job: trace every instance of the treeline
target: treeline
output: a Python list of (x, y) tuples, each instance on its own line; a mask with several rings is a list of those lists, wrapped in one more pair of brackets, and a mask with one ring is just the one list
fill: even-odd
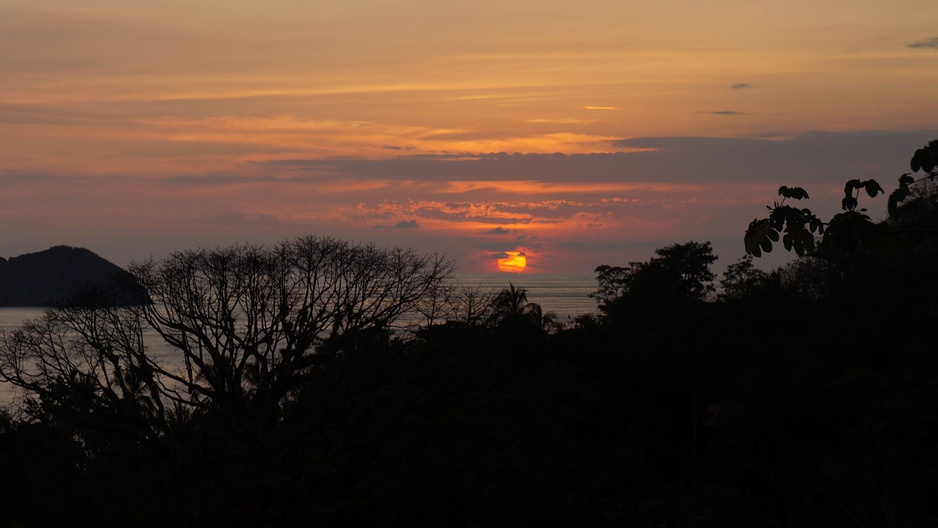
[[(931, 526), (938, 520), (938, 364), (932, 334), (938, 315), (936, 166), (917, 152), (919, 180), (901, 179), (907, 194), (890, 201), (890, 219), (875, 223), (847, 199), (841, 217), (813, 226), (809, 209), (786, 209), (785, 199), (807, 199), (807, 192), (784, 187), (766, 222), (754, 220), (745, 240), (751, 253), (767, 251), (777, 242), (805, 255), (786, 267), (766, 273), (754, 267), (751, 255), (737, 260), (717, 282), (710, 243), (690, 242), (661, 248), (647, 261), (597, 268), (597, 313), (562, 326), (513, 285), (494, 293), (454, 287), (448, 279), (453, 265), (442, 257), (318, 238), (298, 239), (269, 249), (250, 246), (184, 252), (129, 268), (151, 301), (113, 309), (102, 295), (86, 294), (20, 330), (0, 336), (0, 376), (20, 389), (18, 412), (0, 418), (0, 483), (6, 522), (23, 527), (68, 524), (210, 526), (406, 525), (505, 526)], [(174, 352), (174, 362), (154, 357), (142, 338), (144, 329), (155, 331)], [(848, 182), (844, 197), (881, 188)], [(799, 227), (818, 238), (809, 243)]]

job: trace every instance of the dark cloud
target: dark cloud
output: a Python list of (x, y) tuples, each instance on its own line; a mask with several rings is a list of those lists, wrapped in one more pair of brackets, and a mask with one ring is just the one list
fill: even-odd
[(503, 235), (508, 234), (512, 231), (504, 228), (500, 226), (497, 228), (483, 232), (486, 234), (499, 235)]
[[(314, 180), (322, 178), (350, 178), (361, 181), (374, 179), (437, 182), (531, 180), (549, 183), (713, 183), (800, 182), (837, 183), (856, 178), (876, 178), (885, 182), (884, 176), (907, 166), (910, 155), (917, 148), (938, 136), (937, 129), (910, 131), (813, 132), (786, 136), (772, 133), (740, 138), (684, 137), (644, 137), (609, 141), (609, 149), (629, 151), (588, 154), (511, 154), (507, 153), (408, 155), (382, 160), (352, 158), (251, 163), (251, 172), (279, 174), (285, 172)], [(496, 226), (505, 220), (495, 220)]]
[(295, 179), (269, 174), (252, 175), (233, 173), (229, 173), (213, 172), (215, 173), (192, 174), (184, 173), (166, 177), (165, 181), (175, 184), (195, 185), (197, 186), (220, 185), (240, 184), (251, 183), (271, 183), (292, 181), (296, 181)]
[[(494, 259), (503, 258), (508, 258), (509, 256), (508, 251), (501, 250), (497, 251), (493, 251), (490, 256)], [(524, 251), (516, 252), (512, 250), (511, 253), (516, 253), (520, 256), (527, 256)]]
[(392, 225), (376, 224), (371, 227), (378, 229), (385, 229), (389, 228), (396, 229), (413, 229), (418, 227), (418, 223), (417, 220), (410, 220), (406, 221), (401, 221), (397, 223)]
[(839, 184), (848, 179), (861, 178), (876, 178), (885, 181), (884, 174), (889, 175), (906, 167), (911, 154), (917, 146), (938, 137), (938, 130), (913, 131), (810, 132), (782, 139), (770, 134), (771, 139), (758, 138), (717, 138), (687, 137), (635, 138), (616, 141), (614, 145), (626, 148), (652, 149), (654, 151), (633, 155), (635, 162), (628, 172), (646, 174), (644, 181), (738, 183), (795, 181)]
[(927, 39), (908, 44), (907, 46), (911, 48), (929, 48), (938, 49), (938, 37), (934, 37)]
[(523, 244), (526, 248), (533, 249), (540, 249), (544, 247), (544, 244), (539, 242), (533, 241), (538, 237), (531, 237), (528, 241), (522, 242), (521, 237), (517, 241), (519, 245)]
[(705, 114), (727, 116), (736, 116), (747, 115), (743, 112), (741, 112), (730, 110), (723, 110), (719, 111), (702, 111), (697, 113)]
[(730, 89), (735, 90), (744, 89), (748, 89), (752, 88), (752, 85), (748, 83), (735, 83), (730, 86)]
[(37, 183), (55, 181), (67, 181), (67, 178), (48, 172), (33, 170), (8, 170), (0, 171), (0, 187), (6, 186), (19, 183)]

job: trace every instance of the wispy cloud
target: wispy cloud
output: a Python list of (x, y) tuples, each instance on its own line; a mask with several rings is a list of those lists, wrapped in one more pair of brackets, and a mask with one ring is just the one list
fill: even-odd
[(0, 188), (10, 186), (16, 184), (39, 184), (47, 182), (65, 182), (69, 181), (69, 177), (55, 174), (45, 171), (31, 170), (8, 170), (0, 171)]
[(534, 119), (530, 119), (523, 121), (527, 123), (538, 124), (590, 124), (598, 121), (594, 119), (587, 120), (574, 118), (561, 118), (557, 119), (541, 118)]
[(938, 37), (934, 37), (927, 39), (908, 44), (907, 47), (914, 48), (929, 48), (938, 49)]
[[(417, 220), (406, 220), (404, 221), (400, 221), (392, 225), (380, 224), (374, 224), (372, 227), (376, 229), (385, 229), (389, 228), (396, 229), (404, 229), (404, 230), (417, 228), (418, 224)], [(370, 216), (376, 217), (387, 216), (391, 212), (384, 208), (379, 208), (372, 211), (371, 212)], [(359, 205), (358, 209), (362, 211), (363, 205)]]
[(716, 115), (725, 116), (737, 116), (746, 115), (746, 113), (732, 110), (722, 110), (718, 111), (702, 111), (697, 113), (704, 114)]
[(616, 110), (617, 108), (613, 106), (585, 106), (584, 109), (589, 110)]
[[(30, 236), (44, 240), (62, 240), (86, 245), (104, 232), (114, 239), (124, 235), (113, 227), (114, 219), (137, 230), (139, 240), (123, 252), (131, 257), (178, 249), (179, 245), (277, 241), (288, 234), (313, 232), (442, 252), (458, 257), (464, 270), (484, 269), (478, 262), (480, 248), (508, 249), (508, 244), (532, 246), (531, 237), (540, 236), (544, 254), (530, 260), (549, 269), (588, 270), (601, 263), (646, 259), (654, 248), (685, 239), (713, 240), (717, 253), (728, 258), (742, 251), (738, 231), (773, 197), (779, 185), (809, 184), (820, 203), (826, 193), (834, 197), (846, 179), (877, 177), (907, 163), (910, 149), (938, 135), (934, 129), (911, 132), (815, 132), (779, 139), (696, 137), (639, 137), (614, 141), (609, 148), (629, 151), (585, 155), (499, 153), (407, 155), (386, 159), (289, 159), (241, 163), (238, 170), (144, 178), (131, 175), (93, 176), (64, 171), (0, 170), (4, 218), (19, 218), (36, 229)], [(14, 255), (29, 241), (4, 232), (3, 249)], [(77, 226), (90, 220), (81, 237), (59, 226)], [(556, 255), (560, 264), (546, 265), (548, 253)], [(173, 214), (165, 214), (165, 203), (173, 203)], [(584, 244), (584, 251), (573, 251), (571, 244)], [(870, 207), (884, 207), (882, 198)]]
[(747, 83), (735, 83), (730, 86), (730, 89), (735, 90), (745, 89), (749, 89), (753, 87), (751, 84)]

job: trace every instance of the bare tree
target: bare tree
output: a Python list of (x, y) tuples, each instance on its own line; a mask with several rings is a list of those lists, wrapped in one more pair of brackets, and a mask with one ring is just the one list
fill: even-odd
[(89, 290), (74, 298), (66, 305), (50, 308), (39, 318), (11, 332), (0, 332), (0, 379), (10, 383), (27, 394), (27, 409), (31, 414), (58, 421), (75, 428), (121, 430), (140, 440), (153, 438), (161, 433), (174, 408), (166, 406), (163, 395), (165, 391), (149, 357), (144, 339), (144, 324), (133, 311), (110, 307), (98, 291)]
[(484, 289), (479, 285), (473, 286), (464, 285), (456, 289), (452, 305), (452, 315), (453, 319), (471, 326), (478, 326), (487, 323), (492, 317), (494, 307), (495, 291)]
[[(88, 400), (117, 416), (133, 401), (133, 411), (141, 420), (157, 422), (200, 409), (210, 409), (242, 426), (274, 418), (282, 402), (301, 385), (324, 356), (342, 354), (362, 333), (377, 329), (386, 335), (417, 309), (425, 297), (447, 286), (454, 264), (440, 255), (421, 255), (411, 250), (354, 244), (330, 238), (306, 237), (267, 247), (247, 245), (177, 252), (165, 259), (134, 263), (128, 269), (146, 294), (138, 305), (121, 309), (101, 303), (52, 308), (38, 321), (0, 337), (0, 377), (44, 401), (62, 401), (62, 391), (81, 391)], [(173, 353), (162, 360), (151, 352), (143, 337), (145, 331), (155, 332)]]

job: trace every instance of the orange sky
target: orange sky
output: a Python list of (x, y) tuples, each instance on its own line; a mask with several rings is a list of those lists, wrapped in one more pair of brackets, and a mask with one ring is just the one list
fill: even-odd
[(190, 246), (250, 241), (264, 243), (311, 233), (446, 252), (467, 272), (494, 271), (507, 250), (526, 254), (529, 272), (590, 272), (598, 265), (648, 259), (655, 247), (690, 240), (712, 240), (724, 266), (742, 254), (741, 233), (782, 183), (808, 185), (817, 208), (836, 205), (844, 177), (877, 177), (888, 190), (914, 150), (938, 135), (938, 3), (931, 0), (640, 2), (538, 0), (453, 2), (427, 0), (310, 2), (292, 0), (104, 1), (0, 0), (0, 256), (9, 257), (59, 244), (84, 246), (120, 264)]

